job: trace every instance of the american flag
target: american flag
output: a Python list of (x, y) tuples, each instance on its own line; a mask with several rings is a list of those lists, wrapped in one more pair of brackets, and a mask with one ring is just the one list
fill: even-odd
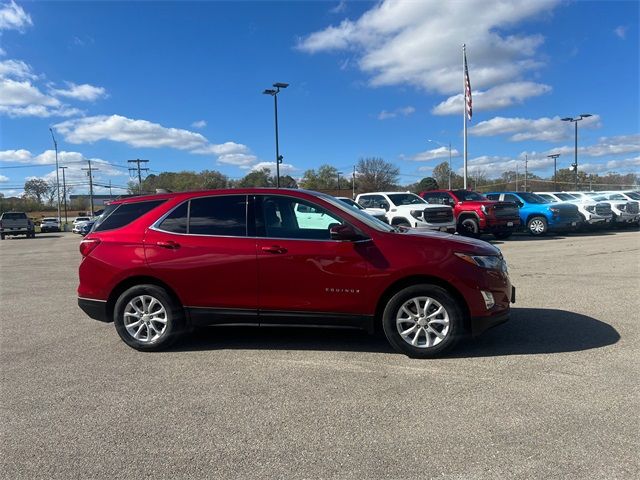
[(471, 87), (469, 78), (467, 62), (466, 55), (466, 49), (464, 55), (464, 62), (465, 84), (465, 109), (467, 116), (468, 120), (471, 120), (472, 116), (472, 100)]

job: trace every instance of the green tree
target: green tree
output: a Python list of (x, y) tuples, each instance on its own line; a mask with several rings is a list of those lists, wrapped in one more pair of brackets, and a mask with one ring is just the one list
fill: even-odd
[(49, 190), (49, 184), (43, 179), (39, 178), (35, 178), (26, 181), (24, 187), (24, 192), (27, 197), (35, 198), (38, 203), (42, 204), (42, 198), (46, 195)]
[(313, 169), (306, 170), (300, 182), (303, 188), (313, 190), (328, 190), (335, 189), (337, 186), (339, 171), (334, 167), (325, 163), (319, 167), (317, 171)]
[(417, 190), (419, 190), (419, 192), (426, 191), (436, 190), (440, 188), (438, 183), (434, 178), (430, 177), (424, 177), (417, 185)]
[[(298, 185), (295, 179), (289, 175), (285, 175), (280, 177), (280, 186), (284, 188), (290, 188), (297, 189)], [(273, 182), (275, 183), (275, 179)]]
[(238, 183), (238, 187), (268, 187), (273, 186), (273, 180), (270, 169), (266, 168), (262, 168), (262, 169), (251, 172), (241, 179)]
[(357, 186), (359, 191), (364, 192), (389, 190), (396, 187), (398, 182), (399, 168), (389, 162), (385, 162), (382, 158), (374, 157), (369, 158), (363, 158), (358, 161), (356, 168), (358, 175), (356, 181)]

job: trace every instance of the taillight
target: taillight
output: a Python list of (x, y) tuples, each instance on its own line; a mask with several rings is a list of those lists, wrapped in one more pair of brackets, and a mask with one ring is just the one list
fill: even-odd
[(90, 239), (83, 239), (80, 244), (79, 249), (82, 256), (85, 257), (89, 255), (97, 246), (100, 242), (100, 239), (96, 238)]

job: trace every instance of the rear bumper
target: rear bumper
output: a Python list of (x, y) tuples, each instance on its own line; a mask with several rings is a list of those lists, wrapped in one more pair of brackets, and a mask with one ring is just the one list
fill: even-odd
[(78, 305), (83, 312), (91, 318), (103, 322), (110, 322), (114, 320), (108, 316), (107, 311), (107, 302), (105, 301), (90, 299), (79, 297), (78, 300)]

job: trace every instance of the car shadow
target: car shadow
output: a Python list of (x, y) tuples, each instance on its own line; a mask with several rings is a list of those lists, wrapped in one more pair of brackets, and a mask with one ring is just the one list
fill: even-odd
[(36, 233), (35, 237), (29, 238), (23, 235), (13, 236), (6, 235), (4, 240), (19, 240), (21, 239), (30, 241), (35, 239), (50, 238), (60, 238), (63, 236), (58, 234)]
[[(513, 308), (510, 321), (486, 332), (481, 337), (464, 339), (446, 356), (450, 358), (482, 357), (514, 355), (545, 354), (579, 351), (604, 347), (618, 342), (620, 336), (616, 330), (606, 323), (585, 315), (563, 310), (532, 308)], [(266, 328), (217, 326), (198, 328), (169, 351), (195, 351), (224, 349), (328, 351), (395, 353), (382, 335), (370, 335), (358, 330), (290, 327), (270, 327)]]

